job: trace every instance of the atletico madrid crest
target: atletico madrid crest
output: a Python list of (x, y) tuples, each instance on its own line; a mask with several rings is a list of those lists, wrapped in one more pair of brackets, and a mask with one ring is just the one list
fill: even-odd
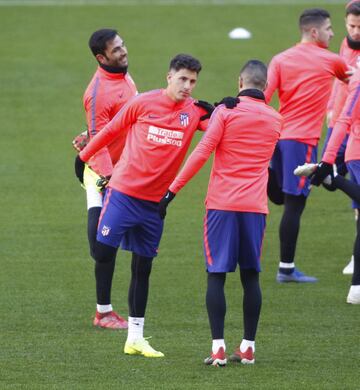
[(103, 225), (101, 233), (104, 236), (108, 236), (110, 232), (111, 228), (105, 225)]
[(189, 115), (186, 113), (180, 113), (180, 122), (181, 126), (185, 127), (188, 126), (189, 122)]

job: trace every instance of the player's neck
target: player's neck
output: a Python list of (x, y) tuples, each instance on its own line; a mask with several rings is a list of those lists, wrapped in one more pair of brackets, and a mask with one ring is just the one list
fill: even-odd
[(164, 89), (164, 94), (174, 105), (177, 104), (182, 104), (184, 103), (186, 99), (182, 99), (180, 100), (176, 99), (176, 97), (172, 92), (167, 89)]
[(245, 87), (240, 90), (238, 95), (236, 96), (238, 97), (245, 96), (257, 99), (264, 100), (265, 100), (265, 97), (264, 92), (256, 88), (251, 87), (245, 88)]
[(104, 70), (109, 73), (120, 74), (118, 73), (126, 74), (127, 72), (128, 67), (126, 66), (113, 66), (107, 65), (100, 63), (99, 62), (99, 66)]
[(310, 37), (304, 36), (303, 36), (300, 42), (302, 44), (310, 44), (320, 47), (325, 48), (327, 47), (325, 47), (319, 42)]
[(360, 50), (360, 41), (356, 41), (350, 38), (352, 37), (348, 36), (346, 37), (348, 45), (351, 49), (356, 50)]

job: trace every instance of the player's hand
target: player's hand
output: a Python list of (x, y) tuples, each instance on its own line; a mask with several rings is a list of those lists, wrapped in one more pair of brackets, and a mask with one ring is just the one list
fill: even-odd
[(195, 105), (204, 109), (204, 110), (208, 113), (200, 117), (200, 121), (206, 120), (206, 119), (210, 118), (211, 115), (214, 110), (214, 106), (206, 101), (200, 100), (199, 101), (195, 103)]
[(345, 82), (349, 82), (351, 78), (354, 74), (358, 68), (358, 65), (355, 67), (348, 65), (348, 69), (345, 73), (348, 77), (345, 79), (344, 80)]
[(229, 109), (232, 109), (237, 106), (237, 105), (240, 101), (241, 100), (237, 97), (232, 97), (231, 96), (223, 98), (220, 102), (216, 102), (215, 105), (216, 106), (223, 104)]
[(88, 143), (90, 139), (87, 131), (84, 131), (78, 135), (73, 139), (72, 144), (74, 148), (77, 152), (79, 152), (85, 148), (85, 147)]
[(318, 164), (317, 168), (311, 177), (311, 184), (318, 186), (323, 182), (325, 178), (333, 172), (333, 165), (322, 161)]
[(338, 175), (336, 166), (334, 163), (332, 171), (328, 176), (326, 176), (322, 183), (323, 187), (329, 191), (335, 191), (337, 188), (334, 182), (334, 178)]
[(75, 159), (75, 165), (74, 163), (75, 173), (76, 177), (77, 177), (82, 184), (83, 184), (84, 178), (84, 174), (85, 164), (78, 155), (77, 155)]
[(110, 180), (111, 176), (100, 176), (100, 178), (96, 181), (96, 185), (98, 188), (100, 192), (105, 190)]
[(166, 210), (169, 204), (174, 198), (176, 195), (176, 194), (168, 190), (159, 203), (159, 214), (162, 220), (163, 219), (164, 219), (166, 215)]

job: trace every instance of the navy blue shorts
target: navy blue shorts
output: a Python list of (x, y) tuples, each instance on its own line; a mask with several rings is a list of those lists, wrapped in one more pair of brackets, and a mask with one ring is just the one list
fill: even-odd
[[(346, 163), (348, 171), (349, 171), (351, 181), (352, 181), (357, 184), (360, 184), (360, 160), (351, 160), (353, 161), (349, 161)], [(357, 202), (353, 200), (352, 203), (352, 207), (355, 209), (360, 209), (360, 204)]]
[(307, 197), (310, 192), (310, 182), (309, 178), (296, 176), (293, 172), (297, 166), (307, 163), (317, 163), (317, 147), (293, 140), (280, 140), (277, 144), (271, 162), (271, 167), (274, 171), (279, 185), (284, 193), (294, 195), (302, 195)]
[(241, 269), (254, 269), (258, 272), (261, 272), (260, 261), (262, 246), (266, 223), (266, 218), (265, 214), (245, 212), (214, 210), (207, 210), (204, 220), (204, 251), (207, 271), (211, 273), (224, 272), (235, 272), (238, 263)]
[(158, 203), (139, 199), (132, 197), (111, 188), (108, 188), (104, 199), (103, 208), (100, 216), (97, 234), (97, 241), (116, 248), (120, 247), (125, 250), (133, 252), (141, 256), (150, 257), (156, 257), (163, 230), (163, 220), (160, 218), (158, 210)]

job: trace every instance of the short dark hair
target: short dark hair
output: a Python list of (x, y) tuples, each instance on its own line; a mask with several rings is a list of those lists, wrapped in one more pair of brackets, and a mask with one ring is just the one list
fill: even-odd
[(330, 14), (327, 10), (318, 8), (314, 8), (312, 9), (308, 9), (304, 10), (299, 19), (299, 25), (300, 29), (304, 29), (307, 27), (320, 25), (324, 23), (326, 19), (330, 18)]
[(102, 29), (95, 31), (91, 36), (89, 40), (89, 46), (94, 56), (98, 54), (105, 54), (106, 46), (107, 46), (107, 42), (111, 41), (115, 38), (118, 33), (116, 30), (112, 29)]
[(202, 67), (200, 61), (193, 57), (193, 56), (185, 54), (178, 54), (172, 59), (170, 63), (169, 70), (173, 70), (178, 71), (182, 69), (186, 69), (198, 73), (201, 71)]
[(360, 14), (360, 1), (354, 1), (356, 2), (351, 2), (350, 4), (346, 6), (346, 16), (348, 16), (350, 14), (357, 16), (359, 16)]
[(258, 60), (254, 59), (248, 61), (242, 68), (240, 72), (240, 76), (244, 79), (244, 82), (248, 85), (260, 90), (264, 90), (267, 82), (267, 66), (262, 62)]

